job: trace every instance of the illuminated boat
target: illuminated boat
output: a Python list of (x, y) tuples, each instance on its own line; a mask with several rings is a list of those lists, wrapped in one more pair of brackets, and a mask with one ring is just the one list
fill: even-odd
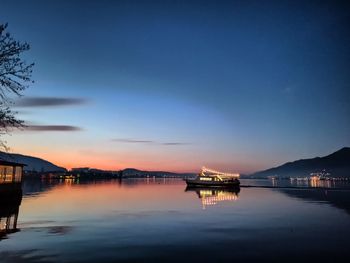
[(202, 167), (202, 171), (198, 174), (196, 178), (188, 179), (185, 180), (188, 187), (238, 187), (240, 184), (239, 178), (239, 174), (235, 173), (237, 174), (224, 173), (209, 169), (205, 167)]

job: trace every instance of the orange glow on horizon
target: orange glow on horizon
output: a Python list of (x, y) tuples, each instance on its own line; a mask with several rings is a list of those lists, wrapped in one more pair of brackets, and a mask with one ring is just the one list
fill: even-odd
[(212, 161), (208, 161), (180, 156), (174, 154), (169, 156), (152, 154), (143, 154), (139, 152), (135, 153), (130, 152), (126, 153), (110, 153), (66, 151), (62, 153), (62, 151), (53, 149), (48, 150), (47, 148), (33, 150), (15, 148), (13, 148), (11, 152), (40, 158), (48, 161), (58, 166), (63, 167), (69, 170), (73, 168), (86, 167), (104, 170), (114, 170), (112, 171), (122, 170), (126, 168), (133, 168), (141, 170), (154, 171), (165, 171), (179, 173), (198, 173), (203, 165), (207, 165), (210, 167), (227, 172), (248, 173), (257, 170), (259, 167), (248, 166), (246, 161), (242, 162), (235, 161), (240, 164), (238, 165), (230, 164)]

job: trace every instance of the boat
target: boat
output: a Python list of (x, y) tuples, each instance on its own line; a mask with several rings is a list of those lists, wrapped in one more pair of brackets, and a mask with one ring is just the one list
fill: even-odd
[(240, 183), (239, 178), (239, 174), (237, 173), (232, 174), (228, 173), (225, 173), (206, 168), (207, 167), (202, 167), (202, 169), (200, 173), (194, 178), (190, 178), (185, 180), (188, 187), (239, 187)]

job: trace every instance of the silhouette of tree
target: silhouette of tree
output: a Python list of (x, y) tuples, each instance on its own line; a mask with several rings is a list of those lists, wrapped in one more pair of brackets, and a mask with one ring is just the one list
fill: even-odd
[[(0, 136), (6, 134), (14, 128), (19, 128), (24, 126), (23, 121), (16, 118), (15, 113), (9, 108), (13, 104), (12, 100), (13, 96), (22, 96), (22, 91), (28, 87), (28, 83), (34, 82), (31, 80), (32, 70), (34, 63), (28, 64), (21, 58), (21, 54), (25, 51), (29, 50), (30, 48), (29, 44), (25, 42), (24, 43), (14, 40), (7, 30), (7, 24), (0, 24)], [(6, 149), (6, 145), (4, 141), (0, 139), (0, 147)]]

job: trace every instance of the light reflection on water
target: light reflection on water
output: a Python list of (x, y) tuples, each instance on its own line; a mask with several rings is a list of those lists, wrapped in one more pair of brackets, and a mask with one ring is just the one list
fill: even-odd
[(349, 180), (345, 181), (327, 180), (322, 180), (300, 179), (260, 179), (241, 179), (242, 186), (243, 185), (265, 186), (278, 187), (293, 187), (316, 188), (342, 188), (350, 189), (350, 182)]
[(185, 191), (190, 191), (195, 192), (200, 199), (202, 204), (202, 208), (204, 209), (208, 206), (216, 205), (221, 202), (228, 201), (235, 201), (238, 199), (238, 195), (240, 191), (240, 188), (238, 187), (231, 189), (224, 189), (202, 188), (191, 188), (187, 187)]
[[(233, 190), (187, 189), (183, 181), (175, 179), (130, 179), (122, 181), (79, 182), (73, 181), (25, 182), (23, 189), (24, 195), (20, 209), (18, 223), (19, 232), (8, 235), (6, 239), (0, 241), (0, 262), (95, 262), (99, 260), (105, 262), (162, 262), (195, 261), (210, 262), (223, 261), (227, 262), (236, 261), (253, 262), (260, 261), (311, 261), (316, 259), (320, 262), (335, 261), (341, 262), (346, 253), (350, 235), (350, 199), (349, 191), (327, 190), (244, 188)], [(270, 181), (262, 181), (242, 180), (242, 184), (259, 185), (270, 185)], [(323, 247), (327, 247), (327, 254), (322, 253)]]

